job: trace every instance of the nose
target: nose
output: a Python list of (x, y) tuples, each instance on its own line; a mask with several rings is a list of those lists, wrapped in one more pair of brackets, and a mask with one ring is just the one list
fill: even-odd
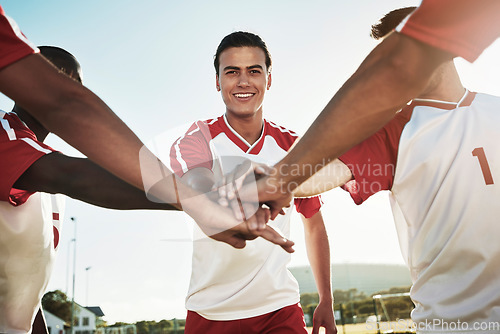
[(248, 77), (247, 73), (241, 73), (238, 78), (239, 78), (238, 82), (238, 86), (241, 87), (248, 87), (249, 85), (249, 75)]

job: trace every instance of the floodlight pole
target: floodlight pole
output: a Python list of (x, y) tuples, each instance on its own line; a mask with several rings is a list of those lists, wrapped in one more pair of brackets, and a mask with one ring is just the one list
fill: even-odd
[(74, 302), (75, 295), (75, 291), (76, 261), (76, 244), (77, 222), (75, 217), (71, 217), (70, 219), (74, 222), (74, 240), (73, 238), (74, 243), (73, 262), (73, 279), (72, 294), (71, 315), (70, 323), (71, 325), (71, 334), (74, 334), (74, 324), (75, 304), (75, 300)]

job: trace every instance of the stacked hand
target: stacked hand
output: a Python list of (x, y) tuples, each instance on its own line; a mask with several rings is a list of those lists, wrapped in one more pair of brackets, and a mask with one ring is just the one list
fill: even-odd
[[(213, 197), (216, 198), (219, 204), (230, 208), (237, 219), (244, 220), (250, 233), (256, 233), (273, 229), (267, 223), (269, 218), (273, 220), (280, 214), (284, 214), (283, 208), (290, 206), (292, 196), (290, 192), (282, 191), (281, 187), (275, 184), (274, 172), (273, 168), (264, 164), (260, 164), (247, 160), (239, 165), (230, 173), (225, 175), (222, 180), (215, 184), (213, 188), (214, 192)], [(263, 210), (269, 214), (265, 215), (266, 219), (246, 219)]]
[[(178, 178), (176, 182), (178, 187), (179, 201), (183, 208), (196, 222), (205, 234), (214, 239), (227, 243), (236, 248), (244, 248), (247, 240), (252, 240), (258, 237), (262, 237), (267, 240), (280, 246), (289, 253), (293, 252), (293, 242), (285, 238), (277, 231), (267, 224), (270, 218), (274, 219), (281, 210), (281, 207), (276, 213), (263, 203), (259, 203), (258, 191), (254, 174), (259, 178), (271, 171), (269, 166), (252, 164), (248, 161), (241, 165), (214, 186), (212, 192), (204, 194), (194, 191), (180, 182)], [(291, 196), (286, 201), (286, 207), (290, 204)]]

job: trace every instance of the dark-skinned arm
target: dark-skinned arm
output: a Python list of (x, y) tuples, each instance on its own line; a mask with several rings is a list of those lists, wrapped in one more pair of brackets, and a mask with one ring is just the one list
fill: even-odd
[(148, 200), (144, 192), (118, 178), (88, 159), (69, 157), (60, 153), (54, 152), (42, 157), (29, 167), (14, 184), (14, 188), (35, 192), (60, 193), (85, 202), (102, 207), (114, 209), (152, 209), (177, 210), (174, 206), (162, 203), (158, 203)]

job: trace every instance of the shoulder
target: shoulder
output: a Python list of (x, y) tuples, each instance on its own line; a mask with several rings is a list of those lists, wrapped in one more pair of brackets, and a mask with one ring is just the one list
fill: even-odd
[(278, 144), (281, 147), (285, 150), (288, 151), (293, 144), (299, 137), (295, 132), (268, 120), (264, 120), (265, 126), (265, 135), (273, 138)]

